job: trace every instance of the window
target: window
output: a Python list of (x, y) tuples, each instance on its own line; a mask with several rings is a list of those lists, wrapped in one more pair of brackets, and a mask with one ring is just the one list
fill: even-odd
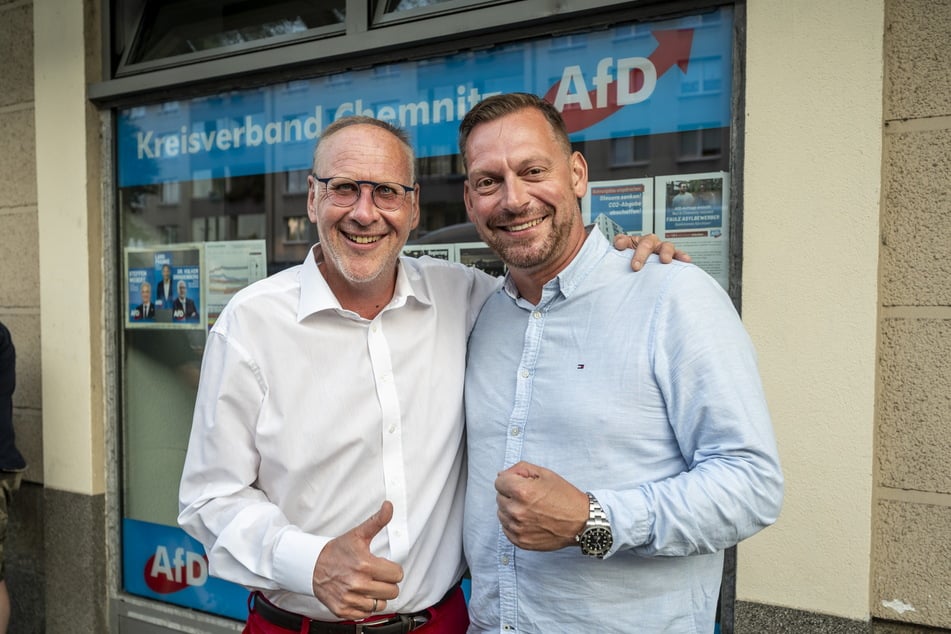
[(700, 160), (722, 156), (723, 151), (722, 142), (722, 133), (719, 128), (709, 129), (687, 131), (680, 133), (680, 148), (679, 157), (681, 161)]
[[(468, 221), (462, 196), (464, 175), (456, 137), (460, 121), (471, 106), (489, 93), (522, 90), (561, 95), (574, 146), (588, 160), (589, 190), (581, 204), (585, 220), (606, 232), (655, 232), (683, 246), (704, 267), (719, 266), (719, 278), (730, 273), (725, 259), (729, 241), (730, 148), (733, 23), (729, 7), (718, 10), (717, 19), (687, 17), (577, 29), (562, 16), (560, 25), (536, 24), (535, 33), (509, 38), (485, 31), (480, 46), (461, 43), (451, 52), (425, 55), (393, 45), (376, 64), (341, 53), (332, 66), (311, 74), (284, 69), (267, 83), (256, 73), (249, 85), (191, 98), (174, 90), (146, 105), (116, 106), (116, 169), (119, 233), (117, 241), (145, 278), (157, 281), (165, 257), (178, 275), (194, 277), (206, 310), (200, 324), (126, 323), (122, 335), (122, 477), (123, 561), (138, 561), (137, 544), (154, 554), (166, 537), (183, 538), (177, 523), (177, 487), (195, 396), (194, 380), (205, 336), (228, 297), (256, 279), (301, 263), (318, 236), (307, 214), (306, 197), (315, 141), (330, 122), (341, 115), (359, 113), (389, 120), (405, 128), (415, 148), (420, 210), (419, 225), (410, 237), (408, 252), (433, 255), (502, 273), (503, 268)], [(183, 56), (267, 43), (310, 33), (316, 28), (303, 18), (306, 31), (296, 31), (296, 21), (266, 34), (202, 16), (209, 6), (234, 9), (246, 19), (257, 2), (172, 0), (162, 5), (142, 0), (153, 12), (167, 11), (186, 26), (144, 35), (153, 61), (178, 55), (175, 71), (188, 72)], [(247, 613), (247, 590), (237, 600), (188, 586), (170, 596), (131, 583), (145, 564), (136, 562), (122, 583), (127, 593), (225, 615)], [(402, 1), (367, 3), (363, 36), (381, 11), (390, 24), (502, 3), (466, 0)], [(657, 49), (656, 30), (695, 28), (687, 72), (674, 63), (647, 83), (639, 66)], [(276, 1), (260, 16), (275, 16), (295, 3)], [(427, 39), (422, 22), (402, 32)], [(125, 279), (127, 302), (140, 290)], [(315, 4), (343, 10), (344, 1)], [(514, 12), (530, 2), (503, 3)], [(185, 8), (195, 7), (197, 19), (190, 22)], [(195, 36), (196, 47), (175, 48)], [(623, 104), (608, 99), (627, 90)], [(343, 14), (332, 16), (341, 27)]]
[(695, 61), (691, 59), (689, 75), (685, 75), (681, 83), (681, 93), (686, 96), (696, 96), (719, 92), (723, 90), (723, 62), (719, 59), (701, 59)]
[(161, 230), (164, 237), (164, 242), (167, 244), (173, 244), (178, 242), (179, 230), (178, 225), (165, 225), (160, 227)]
[(293, 170), (285, 173), (285, 194), (306, 194), (308, 191), (308, 182), (307, 178), (311, 170)]
[(643, 165), (649, 163), (650, 159), (650, 137), (642, 133), (637, 135), (613, 139), (611, 141), (611, 166)]
[[(122, 64), (130, 66), (221, 50), (242, 51), (298, 40), (305, 36), (319, 34), (321, 28), (344, 24), (346, 0), (325, 0), (318, 3), (304, 0), (277, 0), (270, 2), (257, 2), (253, 0), (143, 0), (137, 29)], [(135, 3), (119, 3), (120, 18), (130, 22)]]
[(180, 197), (181, 183), (177, 182), (168, 182), (162, 183), (161, 188), (160, 200), (162, 205), (177, 205), (180, 201)]
[(473, 8), (478, 6), (496, 4), (501, 0), (382, 0), (377, 5), (374, 24), (387, 24), (408, 19), (416, 19), (422, 17), (432, 17), (437, 15), (451, 13)]
[(295, 243), (308, 242), (311, 238), (311, 228), (312, 224), (306, 215), (290, 217), (285, 218), (286, 231), (284, 241), (290, 243)]

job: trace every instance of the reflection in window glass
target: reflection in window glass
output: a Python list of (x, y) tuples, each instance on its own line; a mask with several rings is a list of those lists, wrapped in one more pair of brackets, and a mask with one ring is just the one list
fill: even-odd
[(443, 3), (451, 0), (391, 0), (388, 4), (387, 12), (399, 12), (406, 11), (418, 8), (431, 6)]
[(178, 243), (179, 229), (178, 225), (165, 225), (160, 227), (165, 239), (165, 243), (170, 244)]
[(706, 129), (702, 130), (685, 131), (680, 134), (680, 159), (685, 160), (696, 160), (719, 156), (723, 153), (721, 137), (722, 132), (718, 129)]
[(633, 136), (614, 139), (611, 140), (611, 160), (613, 166), (633, 165), (644, 164), (648, 163), (650, 159), (650, 136)]
[(286, 218), (286, 229), (285, 240), (288, 242), (306, 242), (310, 240), (310, 231), (311, 223), (306, 215)]
[(209, 170), (203, 170), (194, 172), (194, 179), (192, 183), (192, 199), (209, 199), (213, 197), (214, 188), (214, 184)]
[(582, 48), (588, 43), (585, 34), (574, 34), (555, 37), (552, 38), (551, 45), (552, 50), (561, 50)]
[(180, 199), (180, 194), (181, 184), (178, 182), (167, 182), (162, 183), (161, 194), (161, 203), (164, 205), (174, 205), (179, 203)]
[(250, 239), (264, 239), (266, 236), (266, 218), (264, 214), (253, 214), (239, 215), (237, 218), (237, 239), (241, 240)]
[(294, 170), (286, 172), (285, 189), (285, 193), (290, 194), (297, 194), (306, 193), (308, 190), (308, 183), (307, 178), (309, 174), (309, 170)]
[(690, 80), (685, 76), (681, 83), (681, 92), (685, 95), (697, 95), (715, 93), (723, 89), (723, 64), (721, 60), (714, 58), (712, 59), (701, 59), (691, 63)]
[(244, 0), (153, 0), (146, 5), (129, 60), (132, 64), (225, 47), (255, 43), (302, 34), (312, 29), (344, 23), (346, 0), (324, 0), (318, 3), (301, 0), (276, 0), (269, 2), (248, 2)]

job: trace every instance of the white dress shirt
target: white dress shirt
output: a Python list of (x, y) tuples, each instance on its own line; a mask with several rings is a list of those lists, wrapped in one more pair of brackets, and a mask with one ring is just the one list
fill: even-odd
[(190, 440), (181, 483), (179, 524), (204, 545), (213, 575), (259, 590), (280, 607), (320, 620), (338, 620), (312, 593), (312, 572), (326, 542), (365, 521), (388, 499), (394, 504), (394, 518), (371, 542), (371, 552), (401, 564), (404, 574), (399, 597), (387, 603), (387, 611), (412, 612), (434, 605), (464, 572), (461, 542), (465, 471), (463, 389), (467, 337), (486, 298), (500, 285), (498, 280), (475, 269), (430, 258), (401, 258), (393, 300), (371, 321), (341, 307), (314, 262), (316, 246), (302, 264), (255, 283), (238, 293), (221, 313), (207, 340)]

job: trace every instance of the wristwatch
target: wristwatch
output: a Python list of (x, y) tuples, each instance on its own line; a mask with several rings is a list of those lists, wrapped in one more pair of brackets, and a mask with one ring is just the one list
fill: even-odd
[(613, 536), (608, 518), (602, 507), (594, 496), (588, 491), (589, 507), (589, 516), (584, 528), (575, 538), (578, 543), (583, 554), (599, 558), (603, 558), (610, 549), (613, 543)]

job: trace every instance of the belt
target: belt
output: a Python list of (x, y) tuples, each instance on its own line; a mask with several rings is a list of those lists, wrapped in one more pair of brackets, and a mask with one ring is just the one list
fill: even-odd
[[(409, 614), (395, 614), (379, 618), (379, 620), (370, 620), (359, 622), (330, 622), (310, 620), (308, 632), (314, 634), (404, 634), (419, 628), (429, 620), (430, 613), (426, 611)], [(282, 609), (269, 602), (260, 593), (254, 592), (252, 610), (260, 615), (263, 619), (279, 627), (301, 633), (302, 623), (305, 617)]]

